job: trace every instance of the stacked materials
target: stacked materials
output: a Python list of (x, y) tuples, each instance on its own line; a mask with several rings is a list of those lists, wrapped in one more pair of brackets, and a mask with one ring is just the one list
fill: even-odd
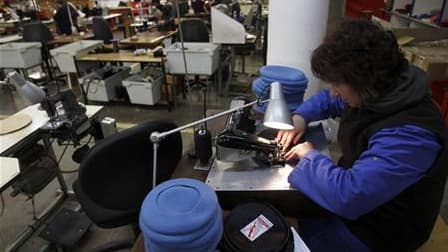
[(215, 250), (222, 237), (223, 231), (222, 211), (220, 207), (214, 190), (202, 182), (192, 179), (181, 178), (167, 181), (159, 185), (152, 190), (145, 199), (141, 208), (139, 224), (144, 238), (146, 252), (152, 251), (165, 252), (171, 251), (184, 252), (190, 251), (206, 252)]
[[(261, 97), (261, 100), (265, 100), (269, 98), (269, 85), (273, 82), (280, 82), (282, 86), (282, 90), (287, 104), (291, 112), (295, 110), (303, 101), (304, 94), (308, 84), (308, 80), (304, 73), (301, 70), (289, 67), (277, 65), (262, 66), (260, 70), (261, 76), (253, 81), (252, 86), (252, 91), (257, 97)], [(253, 106), (256, 111), (264, 113), (267, 107), (267, 102), (262, 104)]]

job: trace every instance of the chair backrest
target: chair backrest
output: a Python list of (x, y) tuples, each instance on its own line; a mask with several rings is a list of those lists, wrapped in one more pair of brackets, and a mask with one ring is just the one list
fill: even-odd
[(47, 60), (47, 59), (51, 58), (51, 56), (48, 50), (47, 45), (48, 42), (54, 39), (53, 35), (52, 34), (47, 25), (46, 25), (39, 21), (34, 21), (36, 22), (31, 22), (23, 25), (23, 41), (26, 42), (42, 42), (41, 53), (43, 60)]
[[(79, 174), (77, 183), (86, 198), (91, 202), (103, 209), (130, 211), (137, 218), (141, 204), (146, 196), (152, 188), (153, 166), (153, 144), (150, 140), (151, 133), (155, 131), (162, 132), (178, 127), (172, 122), (164, 120), (146, 122), (120, 132), (105, 139), (100, 142), (91, 149), (80, 165)], [(180, 133), (176, 133), (167, 137), (160, 142), (158, 150), (157, 182), (160, 183), (170, 178), (182, 155), (182, 141)], [(86, 214), (91, 217), (87, 211)], [(80, 202), (82, 206), (84, 202)]]
[(181, 28), (184, 42), (209, 42), (209, 34), (207, 26), (204, 21), (203, 21), (199, 19), (186, 19), (181, 22)]
[(40, 21), (38, 21), (29, 23), (23, 25), (23, 41), (28, 42), (39, 42), (46, 43), (54, 39), (52, 34), (48, 27)]
[(93, 17), (92, 22), (92, 27), (94, 35), (94, 39), (97, 40), (102, 40), (106, 44), (110, 44), (112, 39), (113, 39), (113, 35), (107, 23), (104, 19), (103, 17)]

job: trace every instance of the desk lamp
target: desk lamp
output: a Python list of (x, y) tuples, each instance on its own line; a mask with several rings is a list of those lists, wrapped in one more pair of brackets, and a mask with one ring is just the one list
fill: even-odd
[(13, 72), (8, 73), (7, 77), (16, 88), (20, 94), (24, 97), (32, 104), (38, 103), (42, 101), (46, 96), (45, 92), (40, 88), (31, 82), (24, 79), (22, 75), (19, 74), (15, 71), (11, 71)]
[(218, 118), (255, 104), (269, 102), (264, 118), (264, 126), (282, 130), (287, 130), (294, 129), (290, 112), (285, 102), (280, 83), (278, 82), (273, 82), (270, 86), (270, 99), (268, 100), (261, 101), (260, 97), (256, 100), (246, 104), (221, 112), (187, 124), (171, 130), (163, 132), (153, 132), (150, 137), (150, 139), (153, 143), (153, 189), (157, 184), (156, 180), (157, 170), (157, 150), (160, 142), (166, 137), (172, 134), (180, 131)]

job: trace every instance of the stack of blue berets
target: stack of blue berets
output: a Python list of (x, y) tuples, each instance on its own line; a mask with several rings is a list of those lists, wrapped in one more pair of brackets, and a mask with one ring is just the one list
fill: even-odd
[[(301, 70), (289, 67), (277, 65), (267, 65), (260, 68), (261, 76), (253, 81), (252, 86), (252, 90), (254, 94), (264, 100), (269, 98), (269, 85), (273, 82), (280, 82), (285, 99), (286, 102), (291, 112), (295, 110), (303, 101), (303, 97), (307, 86), (308, 80), (304, 73)], [(267, 103), (263, 103), (262, 105), (255, 105), (254, 108), (256, 111), (264, 113), (267, 107)]]
[(144, 239), (146, 252), (189, 252), (193, 251), (198, 252), (205, 252), (214, 251), (221, 239), (223, 232), (223, 228), (222, 213), (214, 190), (202, 182), (192, 179), (181, 178), (167, 181), (159, 185), (152, 190), (145, 199), (141, 208), (139, 223)]

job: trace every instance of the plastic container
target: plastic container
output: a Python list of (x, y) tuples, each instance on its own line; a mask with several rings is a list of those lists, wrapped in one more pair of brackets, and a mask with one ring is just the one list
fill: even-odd
[(7, 43), (0, 46), (0, 68), (29, 68), (36, 65), (40, 64), (42, 61), (41, 47), (41, 43), (37, 42), (17, 42), (15, 43)]
[(161, 94), (160, 94), (163, 77), (162, 73), (158, 70), (150, 69), (145, 69), (141, 73), (131, 76), (123, 81), (122, 84), (126, 89), (128, 93), (131, 103), (135, 104), (152, 105), (156, 104), (160, 100)]
[(92, 101), (107, 102), (114, 100), (118, 98), (117, 91), (118, 88), (122, 87), (122, 81), (129, 76), (130, 68), (126, 67), (107, 66), (87, 75), (80, 79), (79, 81), (83, 86), (84, 91), (87, 93), (87, 98)]
[(80, 57), (87, 54), (88, 52), (100, 47), (103, 45), (103, 41), (97, 40), (83, 40), (75, 42), (50, 50), (50, 54), (53, 56), (57, 63), (61, 72), (72, 72), (76, 74), (77, 70), (74, 58)]
[[(219, 46), (211, 43), (199, 43), (185, 42), (184, 44), (187, 69), (188, 74), (193, 74), (212, 75), (216, 70), (218, 66), (219, 62)], [(167, 56), (168, 72), (172, 74), (186, 74), (184, 63), (183, 53), (181, 49), (181, 44), (182, 43), (178, 42), (173, 44), (169, 47), (164, 50)]]

